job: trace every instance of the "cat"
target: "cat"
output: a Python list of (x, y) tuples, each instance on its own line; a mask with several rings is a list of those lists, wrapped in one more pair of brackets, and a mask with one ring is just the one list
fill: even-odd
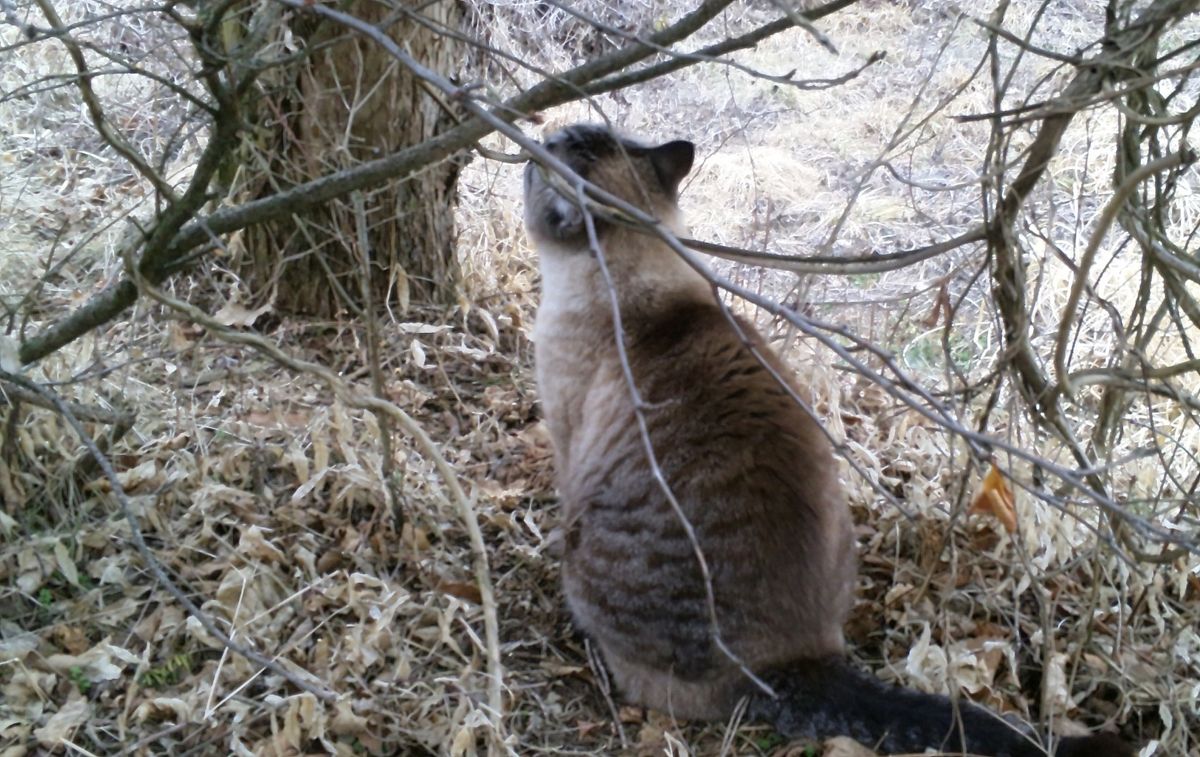
[[(790, 373), (751, 324), (723, 310), (710, 283), (658, 238), (610, 217), (593, 216), (592, 233), (572, 194), (550, 180), (551, 170), (531, 162), (525, 169), (525, 227), (539, 255), (542, 295), (534, 330), (537, 385), (553, 448), (562, 509), (562, 587), (575, 624), (598, 646), (617, 689), (626, 700), (688, 719), (723, 719), (747, 696), (750, 717), (772, 723), (785, 736), (815, 738), (844, 735), (888, 752), (919, 751), (929, 747), (999, 757), (1046, 755), (1032, 733), (974, 705), (885, 684), (847, 664), (842, 628), (851, 606), (857, 567), (852, 526), (832, 450), (818, 423), (793, 400)], [(676, 195), (694, 160), (694, 145), (682, 139), (651, 147), (598, 125), (579, 124), (560, 130), (544, 141), (545, 150), (587, 181), (649, 214), (678, 237), (684, 234)], [(1134, 752), (1114, 735), (1060, 738), (1055, 755), (1126, 757)], [(619, 338), (614, 327), (613, 291), (624, 330)], [(648, 453), (638, 415), (640, 407), (654, 459)], [(626, 369), (641, 403), (636, 407)], [(697, 545), (710, 575), (706, 582)], [(606, 275), (594, 246), (603, 252)]]

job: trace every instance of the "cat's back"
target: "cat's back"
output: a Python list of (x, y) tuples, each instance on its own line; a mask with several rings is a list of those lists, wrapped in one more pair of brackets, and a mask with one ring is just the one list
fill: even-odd
[[(831, 450), (816, 422), (797, 403), (790, 375), (749, 324), (729, 317), (714, 299), (684, 302), (630, 319), (626, 332), (626, 360), (641, 400), (646, 436), (637, 422), (633, 398), (616, 354), (603, 365), (609, 391), (593, 391), (584, 405), (569, 478), (561, 483), (571, 523), (565, 574), (576, 614), (604, 629), (602, 637), (629, 643), (628, 655), (669, 663), (678, 669), (723, 669), (729, 662), (711, 649), (709, 604), (694, 549), (698, 543), (711, 570), (713, 598), (726, 639), (750, 664), (769, 664), (807, 652), (838, 652), (854, 561), (849, 517), (842, 500)], [(665, 482), (679, 507), (678, 513), (663, 488)], [(681, 513), (697, 539), (694, 544)]]
[[(686, 302), (641, 320), (629, 328), (628, 359), (644, 401), (651, 434), (664, 448), (666, 465), (682, 486), (712, 486), (720, 476), (744, 477), (765, 476), (787, 491), (783, 497), (768, 497), (765, 501), (830, 500), (829, 510), (840, 510), (840, 498), (831, 449), (818, 423), (802, 407), (804, 392), (794, 383), (792, 370), (781, 362), (752, 325), (723, 309), (713, 296), (710, 301)], [(795, 507), (780, 503), (786, 512), (777, 513), (785, 518)]]

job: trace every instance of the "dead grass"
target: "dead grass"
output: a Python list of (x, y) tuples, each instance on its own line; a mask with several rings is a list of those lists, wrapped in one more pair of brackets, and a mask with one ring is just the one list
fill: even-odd
[[(376, 419), (333, 400), (321, 385), (143, 303), (136, 315), (60, 351), (34, 368), (38, 380), (78, 380), (63, 390), (76, 401), (138, 409), (138, 423), (112, 453), (152, 548), (173, 576), (225, 628), (342, 695), (329, 705), (228, 653), (167, 598), (129, 546), (129, 532), (103, 479), (77, 476), (78, 445), (60, 419), (27, 407), (11, 432), (18, 454), (0, 458), (0, 755), (48, 751), (102, 754), (468, 754), (484, 749), (488, 728), (483, 623), (468, 537), (430, 461), (403, 439), (396, 454), (407, 522), (398, 534), (385, 504)], [(994, 521), (965, 513), (981, 475), (960, 441), (852, 373), (829, 351), (763, 319), (819, 398), (816, 406), (853, 461), (903, 503), (907, 516), (846, 469), (862, 557), (859, 600), (847, 629), (854, 657), (883, 677), (928, 691), (954, 691), (1060, 729), (1118, 723), (1152, 755), (1189, 754), (1198, 749), (1200, 564), (1194, 557), (1161, 567), (1124, 562), (1096, 532), (1097, 512), (1071, 501), (1068, 515), (1019, 490), (1020, 529), (1010, 536)], [(938, 14), (948, 3), (870, 2), (821, 26), (843, 52), (833, 58), (799, 32), (777, 36), (737, 60), (770, 72), (828, 77), (884, 48), (888, 59), (842, 88), (809, 92), (771, 85), (718, 66), (696, 68), (633, 92), (599, 98), (596, 106), (630, 133), (696, 139), (702, 158), (682, 200), (695, 237), (789, 253), (822, 250), (848, 201), (855, 204), (827, 253), (890, 251), (955, 235), (976, 221), (985, 131), (946, 117), (990, 109), (987, 88), (974, 86), (899, 144), (889, 145), (892, 132), (910, 110), (918, 120), (969, 75), (985, 42), (978, 30)], [(557, 513), (547, 441), (538, 421), (528, 336), (536, 301), (537, 265), (521, 234), (518, 171), (477, 160), (464, 173), (459, 218), (471, 305), (448, 312), (416, 311), (385, 325), (387, 393), (439, 443), (473, 499), (487, 544), (500, 613), (505, 695), (504, 738), (513, 754), (606, 754), (624, 750), (640, 754), (805, 754), (760, 727), (688, 724), (623, 706), (614, 717), (560, 602), (555, 560), (546, 547)], [(111, 253), (124, 213), (139, 212), (144, 187), (99, 147), (73, 100), (54, 90), (0, 103), (0, 298), (14, 307), (46, 265), (75, 250), (28, 309), (34, 324), (75, 306), (120, 270)], [(984, 284), (969, 281), (972, 261), (964, 253), (877, 277), (801, 280), (725, 266), (740, 282), (784, 300), (800, 296), (815, 313), (893, 350), (905, 369), (934, 389), (944, 386), (947, 360), (937, 325), (923, 325), (943, 279), (964, 305), (951, 359), (976, 378), (1002, 346)], [(1200, 429), (1149, 400), (1131, 410), (1114, 456), (1119, 491), (1133, 507), (1191, 496), (1165, 481), (1161, 459), (1131, 453), (1160, 444), (1181, 481), (1195, 475)], [(1044, 230), (1072, 255), (1107, 194), (1114, 123), (1090, 114), (1071, 129), (1050, 181), (1076, 200), (1057, 205)], [(257, 326), (289, 351), (366, 384), (361, 323), (298, 322), (271, 315)], [(1068, 464), (1065, 452), (1031, 429), (1008, 389), (998, 399), (988, 429), (1013, 444)], [(1040, 43), (1060, 49), (1099, 36), (1090, 3), (1056, 4)], [(1048, 251), (1037, 264), (1039, 315), (1052, 325), (1065, 299), (1071, 270)], [(559, 66), (606, 43), (558, 16), (539, 20), (565, 48), (548, 47), (546, 64)], [(1122, 308), (1139, 259), (1108, 248), (1100, 291)], [(102, 95), (150, 137), (168, 125), (135, 92), (115, 86)], [(3, 90), (64, 68), (63, 58), (30, 53), (6, 61)], [(1088, 312), (1076, 360), (1099, 359), (1113, 347), (1102, 313)], [(494, 29), (493, 44), (514, 47), (539, 27), (521, 8)], [(923, 186), (963, 188), (934, 191), (906, 186), (881, 167), (863, 181), (865, 167), (881, 159)], [(1194, 181), (1176, 223), (1187, 229), (1200, 204)], [(596, 117), (585, 105), (547, 114), (550, 123)], [(1165, 363), (1183, 347), (1165, 339), (1151, 348)], [(1033, 482), (1031, 467), (1006, 459), (1017, 482)], [(1013, 22), (1031, 17), (1033, 3), (1015, 3)], [(957, 407), (969, 422), (985, 397)], [(1198, 393), (1200, 375), (1180, 379)]]

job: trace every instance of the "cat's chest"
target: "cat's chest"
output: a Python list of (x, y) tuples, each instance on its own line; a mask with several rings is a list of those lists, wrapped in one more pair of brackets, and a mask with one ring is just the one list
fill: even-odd
[(585, 425), (584, 409), (589, 395), (594, 389), (606, 358), (606, 347), (611, 344), (611, 335), (607, 340), (595, 328), (595, 321), (585, 313), (547, 312), (544, 307), (539, 313), (534, 335), (537, 384), (544, 417), (556, 451), (560, 474), (566, 466), (573, 441)]

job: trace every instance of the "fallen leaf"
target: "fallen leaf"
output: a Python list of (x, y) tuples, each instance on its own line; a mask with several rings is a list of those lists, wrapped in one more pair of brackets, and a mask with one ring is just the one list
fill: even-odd
[(993, 464), (984, 478), (979, 490), (972, 502), (968, 512), (972, 514), (978, 513), (989, 514), (998, 519), (1009, 533), (1015, 532), (1017, 525), (1014, 496), (1008, 485), (999, 469)]
[(426, 368), (426, 353), (423, 346), (419, 340), (413, 339), (410, 345), (410, 359), (413, 365), (418, 368)]
[(584, 720), (578, 720), (576, 724), (577, 731), (580, 738), (587, 738), (594, 732), (603, 727), (605, 723), (599, 722), (595, 722)]
[(62, 541), (55, 541), (53, 548), (55, 558), (59, 571), (68, 582), (77, 587), (79, 586), (78, 571), (67, 547)]
[(457, 731), (450, 745), (450, 753), (451, 757), (462, 757), (469, 753), (474, 754), (475, 733), (473, 729), (466, 727), (461, 727)]
[(91, 645), (84, 630), (78, 626), (62, 624), (54, 627), (50, 636), (61, 648), (71, 655), (82, 655)]
[(952, 309), (947, 284), (947, 278), (943, 278), (935, 296), (933, 308), (928, 315), (922, 322), (925, 327), (931, 328), (937, 325), (943, 319), (943, 314), (948, 320), (952, 314)]
[(436, 586), (436, 590), (479, 605), (482, 601), (480, 592), (476, 584), (448, 580), (441, 580)]
[(8, 662), (14, 662), (22, 660), (26, 655), (36, 649), (39, 643), (39, 637), (33, 633), (22, 629), (18, 626), (6, 622), (0, 626), (0, 631), (4, 635), (0, 639), (0, 658)]
[(847, 737), (836, 737), (826, 741), (825, 746), (824, 757), (875, 757), (876, 753), (856, 741)]
[(19, 349), (20, 345), (17, 340), (7, 335), (0, 335), (0, 368), (8, 372), (15, 374), (21, 373), (23, 365), (19, 355)]
[(153, 458), (142, 462), (135, 467), (119, 472), (117, 478), (123, 489), (128, 493), (134, 493), (141, 487), (159, 486), (163, 477), (159, 475), (158, 464)]
[(540, 668), (557, 677), (572, 676), (581, 674), (588, 669), (586, 666), (576, 665), (567, 665), (551, 660), (544, 660), (539, 665)]
[(49, 719), (45, 725), (35, 730), (34, 735), (44, 748), (52, 748), (60, 745), (65, 741), (69, 739), (70, 735), (90, 717), (91, 711), (90, 703), (86, 699), (78, 698), (69, 701), (65, 704), (53, 715)]
[(284, 559), (284, 554), (274, 545), (267, 540), (262, 529), (257, 526), (251, 526), (242, 531), (238, 547), (239, 553), (246, 554), (267, 562), (278, 562)]
[(157, 722), (174, 720), (178, 722), (188, 722), (192, 716), (192, 708), (185, 700), (171, 697), (158, 697), (143, 702), (137, 706), (134, 712), (135, 719), (140, 722), (150, 721)]
[(60, 674), (65, 674), (75, 669), (92, 682), (109, 681), (120, 678), (125, 667), (139, 664), (140, 658), (128, 650), (110, 643), (107, 638), (81, 654), (53, 654), (48, 656), (45, 661), (48, 667)]
[(214, 314), (213, 318), (216, 322), (226, 326), (239, 326), (247, 328), (251, 327), (258, 318), (272, 309), (270, 303), (254, 310), (249, 310), (234, 302), (227, 303)]
[(353, 711), (353, 703), (347, 699), (340, 699), (335, 706), (335, 713), (331, 723), (331, 731), (338, 735), (353, 735), (367, 733), (369, 726), (369, 720)]

